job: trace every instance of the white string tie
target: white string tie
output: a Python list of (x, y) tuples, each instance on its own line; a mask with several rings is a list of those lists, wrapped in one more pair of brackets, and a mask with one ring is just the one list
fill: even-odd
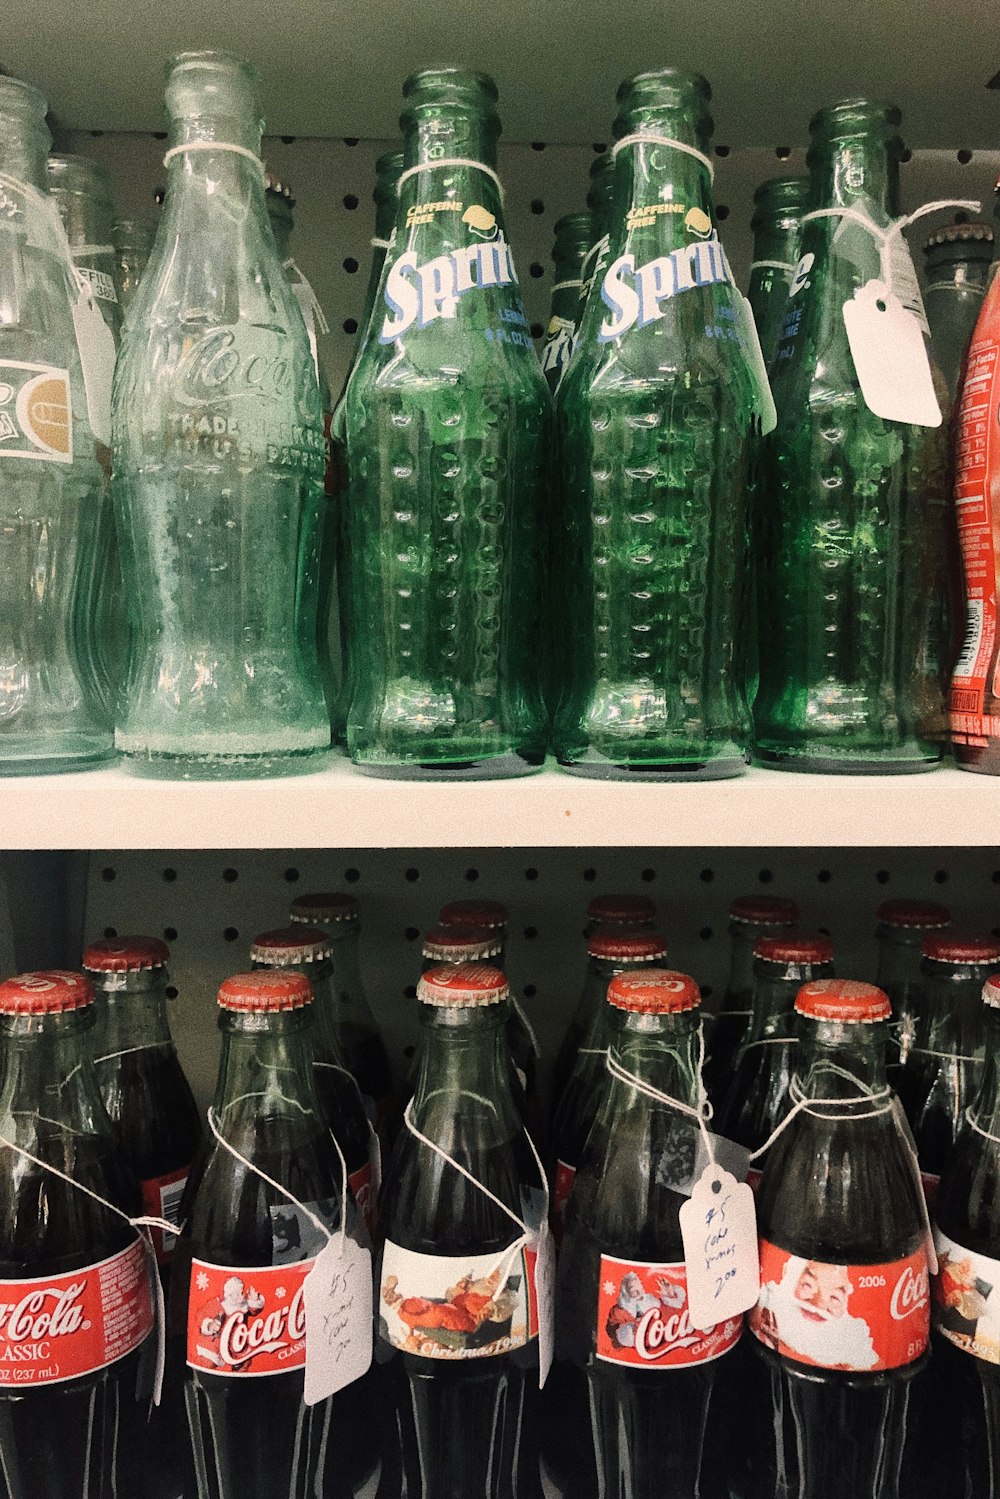
[(163, 165), (167, 166), (172, 159), (179, 155), (205, 151), (226, 152), (244, 157), (255, 164), (261, 173), (263, 179), (266, 175), (264, 165), (258, 154), (248, 148), (235, 143), (201, 140), (169, 148), (163, 158)]
[[(266, 1173), (238, 1151), (221, 1133), (217, 1123), (214, 1108), (210, 1107), (207, 1114), (209, 1128), (217, 1143), (254, 1175), (271, 1187), (295, 1206), (325, 1237), (328, 1242), (333, 1238), (331, 1231), (323, 1221), (288, 1189), (275, 1179)], [(342, 1168), (341, 1210), (339, 1231), (340, 1247), (342, 1253), (346, 1234), (348, 1173), (345, 1159), (338, 1141), (330, 1130), (329, 1136), (333, 1143)]]
[(854, 1084), (862, 1091), (856, 1102), (859, 1106), (866, 1102), (877, 1103), (881, 1106), (863, 1111), (845, 1099), (828, 1099), (809, 1097), (804, 1094), (798, 1077), (794, 1076), (791, 1081), (789, 1092), (793, 1100), (793, 1107), (761, 1146), (750, 1154), (750, 1162), (755, 1161), (766, 1153), (799, 1113), (808, 1112), (816, 1117), (839, 1121), (850, 1121), (878, 1116), (893, 1110), (892, 1091), (888, 1086), (875, 1093), (866, 1090), (863, 1082), (847, 1070), (833, 1063), (827, 1063), (813, 1070), (838, 1076)]
[(753, 1048), (772, 1045), (797, 1045), (797, 1039), (794, 1035), (787, 1036), (772, 1035), (746, 1041), (741, 1049), (741, 1054)]
[(152, 1215), (131, 1216), (101, 1195), (5, 1136), (0, 1135), (0, 1145), (12, 1150), (45, 1172), (55, 1176), (74, 1189), (90, 1198), (134, 1228), (156, 1228), (170, 1235), (179, 1233), (183, 1226)]
[(780, 271), (790, 278), (794, 275), (796, 268), (795, 264), (780, 261), (773, 259), (763, 259), (753, 261), (750, 266), (750, 274), (759, 269), (772, 269)]
[(948, 1051), (940, 1051), (925, 1047), (910, 1046), (907, 1056), (924, 1056), (963, 1063), (983, 1065), (985, 1060), (984, 1056), (977, 1056)]
[(553, 284), (550, 290), (552, 294), (562, 290), (582, 287), (582, 279), (568, 279)]
[(122, 1050), (94, 1057), (92, 1062), (96, 1065), (118, 1059), (122, 1057), (146, 1051), (173, 1047), (173, 1042), (165, 1041), (145, 1043), (122, 1049)]
[(878, 225), (864, 210), (853, 206), (834, 207), (812, 210), (802, 216), (801, 223), (827, 218), (838, 218), (856, 223), (875, 239), (879, 249), (881, 277), (887, 284), (891, 284), (891, 255), (892, 243), (896, 236), (902, 236), (904, 230), (924, 216), (950, 208), (979, 212), (982, 204), (979, 200), (933, 200), (923, 205), (912, 213), (894, 220), (887, 226)]
[(520, 1021), (527, 1035), (532, 1052), (536, 1060), (541, 1054), (541, 1049), (534, 1029), (523, 1007), (511, 990), (508, 995), (512, 1009)]
[(487, 165), (474, 159), (456, 157), (452, 158), (443, 157), (438, 159), (418, 164), (403, 171), (398, 179), (397, 186), (397, 194), (408, 179), (420, 173), (441, 168), (466, 168), (479, 170), (492, 180), (498, 190), (501, 204), (504, 200), (504, 188), (496, 171)]
[(972, 1105), (966, 1109), (964, 1116), (966, 1122), (973, 1130), (993, 1143), (1000, 1145), (1000, 1137), (990, 1131), (985, 1129), (973, 1116)]
[(625, 136), (618, 140), (611, 149), (611, 154), (614, 159), (621, 150), (630, 145), (643, 144), (657, 145), (676, 150), (697, 160), (705, 167), (709, 174), (710, 180), (714, 180), (715, 169), (713, 161), (704, 153), (694, 146), (676, 139), (643, 131), (639, 131)]
[(623, 1067), (609, 1046), (606, 1056), (607, 1071), (617, 1080), (627, 1084), (646, 1096), (691, 1118), (697, 1122), (708, 1159), (713, 1169), (716, 1164), (713, 1137), (707, 1126), (714, 1112), (702, 1080), (702, 1072), (705, 1056), (704, 1026), (699, 1023), (699, 1055), (696, 1072), (697, 1084), (697, 1104), (692, 1105), (668, 1095)]
[(392, 246), (389, 240), (373, 236), (370, 240), (371, 247), (375, 248), (379, 248), (387, 251)]
[(113, 256), (115, 252), (113, 244), (94, 244), (84, 243), (71, 245), (71, 252), (74, 258), (81, 257)]

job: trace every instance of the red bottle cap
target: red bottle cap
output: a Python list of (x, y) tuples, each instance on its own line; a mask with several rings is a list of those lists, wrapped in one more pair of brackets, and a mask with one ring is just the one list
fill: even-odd
[(329, 956), (331, 951), (329, 934), (319, 929), (297, 923), (285, 928), (277, 929), (260, 934), (253, 939), (250, 950), (251, 961), (278, 967), (293, 967), (301, 963), (317, 962)]
[(784, 935), (780, 936), (765, 936), (757, 939), (753, 947), (753, 956), (762, 960), (779, 964), (807, 964), (832, 962), (834, 950), (831, 939), (822, 935)]
[(507, 979), (501, 970), (491, 965), (471, 963), (435, 967), (423, 975), (417, 986), (417, 998), (422, 1003), (445, 1007), (467, 1007), (491, 1005), (507, 999), (509, 992)]
[(509, 920), (508, 910), (502, 903), (490, 900), (465, 899), (451, 902), (443, 906), (439, 914), (439, 922), (445, 926), (504, 928)]
[(792, 925), (799, 920), (799, 908), (795, 902), (786, 898), (761, 895), (736, 897), (731, 903), (729, 913), (732, 920), (749, 924)]
[(300, 1008), (311, 1002), (313, 993), (311, 984), (305, 975), (294, 970), (274, 969), (259, 969), (233, 975), (224, 980), (218, 992), (218, 1003), (224, 1009), (241, 1012), (260, 1013), (283, 1011)]
[(502, 949), (501, 936), (497, 930), (484, 927), (451, 927), (439, 925), (426, 933), (423, 940), (422, 953), (423, 957), (438, 963), (481, 962), (498, 955)]
[(70, 1011), (84, 1007), (93, 1002), (94, 990), (90, 980), (82, 974), (60, 970), (42, 970), (10, 978), (0, 984), (0, 1014), (44, 1015)]
[(290, 918), (292, 922), (310, 925), (357, 921), (359, 917), (359, 904), (356, 898), (346, 893), (320, 893), (300, 896), (294, 899), (290, 908)]
[(924, 940), (921, 948), (922, 956), (931, 961), (957, 965), (990, 963), (1000, 961), (1000, 939), (991, 936), (960, 934), (930, 936)]
[(645, 931), (625, 931), (613, 928), (595, 930), (588, 939), (588, 955), (601, 960), (612, 960), (634, 963), (666, 958), (668, 949), (667, 942), (661, 935)]
[(639, 926), (651, 924), (656, 916), (656, 907), (653, 901), (646, 896), (625, 894), (607, 894), (593, 897), (588, 903), (586, 912), (588, 919), (602, 925)]
[(985, 982), (982, 993), (983, 1004), (993, 1008), (1000, 1008), (1000, 973), (989, 976)]
[(616, 975), (608, 985), (607, 1002), (616, 1008), (636, 1013), (656, 1014), (681, 1013), (697, 1008), (701, 1001), (700, 988), (693, 978), (683, 973), (662, 969), (647, 969), (640, 973), (624, 973)]
[(923, 928), (930, 929), (947, 927), (951, 921), (951, 913), (946, 906), (933, 902), (905, 899), (892, 899), (881, 903), (876, 912), (878, 922), (884, 925), (905, 928)]
[(851, 1023), (872, 1023), (890, 1019), (891, 1005), (888, 997), (882, 990), (871, 984), (846, 979), (828, 978), (814, 980), (804, 985), (798, 990), (794, 1007), (797, 1012), (809, 1018), (821, 1021), (839, 1021)]
[(167, 945), (158, 938), (140, 935), (97, 939), (89, 944), (83, 953), (82, 966), (85, 970), (100, 973), (137, 972), (162, 967), (168, 963), (170, 955)]

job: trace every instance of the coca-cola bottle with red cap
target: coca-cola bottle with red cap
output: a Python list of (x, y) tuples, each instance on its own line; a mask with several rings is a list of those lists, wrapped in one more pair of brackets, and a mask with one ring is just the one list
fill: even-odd
[(103, 1103), (91, 1059), (92, 985), (80, 974), (52, 971), (24, 975), (0, 984), (0, 1058), (0, 1406), (0, 1494), (6, 1499), (121, 1499), (150, 1492), (143, 1469), (156, 1340), (152, 1283), (147, 1246), (127, 1218), (142, 1213), (140, 1192)]
[(875, 983), (889, 996), (893, 1011), (886, 1073), (892, 1086), (899, 1088), (899, 1068), (905, 1065), (907, 1055), (916, 1035), (917, 1018), (921, 1010), (922, 984), (920, 969), (922, 944), (925, 938), (948, 927), (952, 917), (947, 907), (938, 903), (903, 898), (887, 900), (878, 907), (876, 935), (878, 953)]
[[(104, 1104), (119, 1133), (123, 1151), (141, 1186), (144, 1213), (176, 1224), (188, 1175), (202, 1138), (201, 1115), (173, 1044), (167, 1010), (169, 948), (161, 940), (146, 935), (96, 939), (86, 947), (81, 964), (95, 986), (97, 1019), (92, 1044), (96, 1073)], [(154, 1227), (150, 1233), (165, 1287), (176, 1237)]]
[[(827, 936), (787, 935), (758, 938), (753, 949), (754, 990), (749, 1034), (740, 1053), (733, 1079), (716, 1121), (720, 1133), (753, 1151), (760, 1149), (792, 1106), (791, 1083), (799, 1061), (794, 1006), (796, 994), (805, 982), (833, 976), (833, 944)], [(756, 1189), (762, 1173), (758, 1167), (750, 1166), (747, 1178)]]
[(561, 1236), (564, 1210), (590, 1130), (598, 1113), (606, 1083), (606, 1053), (612, 1039), (612, 1014), (606, 1001), (610, 982), (620, 973), (662, 966), (667, 954), (667, 942), (657, 933), (610, 928), (594, 931), (588, 939), (588, 970), (585, 990), (587, 1025), (578, 1047), (571, 1071), (554, 1114), (550, 1142), (551, 1219), (557, 1243)]
[(951, 1152), (958, 1130), (982, 1080), (984, 1048), (982, 989), (986, 978), (1000, 966), (1000, 938), (949, 933), (926, 937), (922, 945), (921, 976), (923, 987), (921, 1011), (917, 1018), (915, 1040), (898, 1075), (898, 1090), (915, 1138), (925, 1194), (932, 1209), (938, 1180)]
[(793, 1093), (802, 1104), (769, 1151), (757, 1195), (761, 1290), (747, 1321), (754, 1341), (753, 1378), (747, 1382), (743, 1410), (747, 1417), (749, 1487), (733, 1487), (763, 1499), (897, 1499), (910, 1380), (924, 1365), (929, 1333), (928, 1257), (920, 1187), (912, 1155), (885, 1078), (885, 1029), (892, 1010), (886, 994), (872, 985), (831, 978), (804, 984), (794, 1002), (799, 1019), (800, 1057)]
[(706, 1057), (703, 1073), (709, 1096), (716, 1105), (721, 1102), (730, 1084), (737, 1054), (748, 1032), (752, 1010), (753, 980), (753, 947), (759, 937), (780, 934), (795, 926), (799, 919), (799, 909), (794, 901), (781, 897), (755, 895), (734, 898), (729, 908), (730, 963), (727, 981), (718, 1012), (706, 1029)]
[[(210, 1123), (215, 1124), (192, 1171), (181, 1210), (184, 1223), (172, 1274), (171, 1332), (177, 1337), (173, 1353), (185, 1366), (185, 1390), (193, 1463), (190, 1491), (205, 1499), (346, 1499), (372, 1477), (378, 1461), (371, 1433), (371, 1375), (308, 1407), (304, 1402), (306, 1346), (303, 1283), (330, 1234), (340, 1228), (345, 1173), (315, 1089), (310, 1038), (312, 997), (308, 978), (296, 971), (263, 969), (226, 978), (218, 993), (222, 1051)], [(348, 1233), (365, 1235), (349, 1197)]]
[(345, 893), (321, 893), (296, 897), (291, 906), (290, 921), (324, 929), (331, 941), (333, 1004), (336, 1030), (344, 1062), (358, 1083), (370, 1118), (380, 1131), (393, 1106), (393, 1078), (388, 1053), (368, 1001), (359, 966), (360, 908), (356, 898)]
[(382, 1499), (541, 1499), (538, 1456), (539, 1312), (535, 1276), (537, 1236), (546, 1210), (543, 1180), (512, 1094), (504, 1026), (508, 989), (502, 971), (482, 964), (435, 967), (422, 976), (417, 986), (422, 1034), (420, 1070), (416, 1090), (387, 1168), (381, 1199), (376, 1283), (377, 1307), (376, 1355), (383, 1377)]
[(722, 1358), (737, 1347), (743, 1319), (736, 1315), (703, 1332), (694, 1328), (687, 1311), (687, 1285), (679, 1213), (699, 1166), (699, 1128), (696, 1119), (667, 1100), (693, 1111), (700, 1099), (698, 985), (690, 977), (659, 968), (615, 975), (606, 992), (613, 1030), (604, 1097), (582, 1155), (567, 1210), (557, 1289), (557, 1364), (554, 1372), (552, 1430), (563, 1438), (546, 1446), (546, 1462), (569, 1499), (588, 1492), (589, 1426), (601, 1499), (696, 1499), (703, 1490), (703, 1449), (710, 1397)]
[(374, 1232), (380, 1165), (374, 1127), (368, 1117), (357, 1081), (344, 1064), (336, 1023), (336, 1006), (331, 958), (331, 941), (324, 931), (297, 923), (291, 926), (262, 933), (253, 939), (250, 951), (252, 969), (294, 969), (305, 974), (313, 988), (312, 1039), (314, 1082), (328, 1124), (345, 1158), (350, 1188), (370, 1235)]

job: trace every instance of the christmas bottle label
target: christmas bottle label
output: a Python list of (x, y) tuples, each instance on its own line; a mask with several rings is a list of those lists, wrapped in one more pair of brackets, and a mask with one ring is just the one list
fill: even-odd
[(448, 1359), (468, 1359), (498, 1355), (523, 1346), (538, 1335), (538, 1311), (535, 1287), (535, 1250), (520, 1240), (499, 1252), (459, 1257), (416, 1253), (386, 1240), (382, 1265), (379, 1309), (380, 1335), (396, 1348), (425, 1357)]
[(0, 1387), (22, 1388), (61, 1382), (93, 1373), (127, 1356), (143, 1343), (155, 1326), (146, 1248), (139, 1238), (125, 1250), (101, 1262), (64, 1275), (0, 1281)]
[(373, 1188), (373, 1177), (371, 1160), (348, 1175), (348, 1182), (358, 1208), (370, 1235), (374, 1234), (375, 1218), (376, 1194)]
[(924, 1250), (888, 1263), (860, 1265), (837, 1264), (795, 1256), (762, 1238), (760, 1242), (760, 1297), (749, 1315), (749, 1327), (759, 1341), (792, 1360), (817, 1367), (853, 1371), (879, 1371), (899, 1367), (920, 1357), (928, 1345), (930, 1301), (928, 1269)]
[(187, 1364), (202, 1373), (247, 1377), (271, 1375), (305, 1367), (305, 1313), (303, 1283), (314, 1262), (312, 1258), (292, 1264), (250, 1268), (214, 1265), (197, 1259), (192, 1260), (187, 1323)]
[(552, 1218), (555, 1231), (560, 1237), (565, 1223), (565, 1209), (576, 1177), (576, 1167), (557, 1160), (552, 1200)]
[(1000, 1261), (973, 1252), (956, 1243), (935, 1226), (934, 1237), (939, 1269), (932, 1282), (932, 1316), (935, 1329), (957, 1347), (988, 1363), (1000, 1366)]
[(596, 1350), (598, 1359), (642, 1369), (678, 1368), (706, 1362), (724, 1355), (738, 1342), (742, 1331), (742, 1316), (731, 1317), (704, 1332), (693, 1327), (688, 1311), (685, 1263), (639, 1263), (602, 1254), (598, 1292)]
[[(180, 1205), (190, 1168), (187, 1166), (176, 1171), (143, 1181), (141, 1185), (144, 1214), (162, 1218), (179, 1228)], [(176, 1235), (153, 1227), (150, 1232), (158, 1264), (162, 1266), (171, 1261), (176, 1244)]]
[(73, 456), (71, 395), (68, 370), (57, 367), (0, 359), (0, 456), (71, 463)]

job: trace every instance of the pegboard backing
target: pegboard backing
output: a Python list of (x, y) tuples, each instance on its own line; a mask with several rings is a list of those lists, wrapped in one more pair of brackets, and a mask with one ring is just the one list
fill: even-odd
[[(395, 143), (388, 141), (267, 137), (262, 150), (268, 167), (290, 185), (297, 200), (293, 248), (297, 261), (313, 283), (330, 325), (330, 335), (319, 338), (320, 354), (334, 394), (340, 389), (355, 341), (370, 268), (375, 160)], [(548, 317), (553, 225), (562, 214), (584, 210), (590, 164), (605, 142), (577, 145), (500, 145), (499, 168), (506, 190), (507, 227), (533, 332), (540, 336)], [(767, 177), (806, 171), (803, 148), (742, 149), (721, 144), (716, 149), (715, 197), (721, 235), (738, 281), (745, 284), (751, 257), (750, 223), (754, 188)], [(98, 159), (113, 175), (119, 215), (156, 216), (155, 195), (165, 182), (163, 135), (71, 132), (60, 139), (60, 147)], [(909, 212), (923, 202), (950, 197), (984, 199), (984, 213), (990, 215), (992, 186), (1000, 170), (1000, 151), (918, 151), (902, 168), (902, 211)], [(954, 216), (948, 212), (922, 222), (911, 237), (914, 247), (923, 243), (934, 224)]]
[[(221, 978), (248, 965), (248, 946), (255, 933), (284, 923), (292, 897), (311, 890), (346, 889), (358, 896), (362, 914), (361, 955), (369, 996), (399, 1070), (417, 1025), (413, 988), (421, 970), (420, 937), (448, 899), (471, 896), (501, 899), (510, 908), (509, 977), (539, 1036), (544, 1054), (551, 1059), (580, 991), (585, 963), (582, 935), (586, 903), (595, 893), (635, 890), (656, 900), (672, 966), (697, 976), (711, 1008), (724, 983), (728, 959), (727, 909), (733, 896), (761, 890), (794, 897), (801, 906), (803, 930), (827, 930), (835, 940), (838, 971), (843, 977), (874, 978), (874, 908), (889, 895), (943, 900), (952, 906), (957, 924), (981, 931), (1000, 926), (1000, 850), (684, 849), (679, 850), (529, 849), (373, 850), (161, 853), (101, 852), (78, 856), (75, 866), (80, 941), (106, 932), (146, 932), (164, 937), (172, 947), (171, 977), (178, 993), (171, 1012), (175, 1035), (199, 1097), (207, 1099), (214, 1084), (217, 1049), (215, 993)], [(45, 959), (77, 963), (80, 944), (74, 950)]]

